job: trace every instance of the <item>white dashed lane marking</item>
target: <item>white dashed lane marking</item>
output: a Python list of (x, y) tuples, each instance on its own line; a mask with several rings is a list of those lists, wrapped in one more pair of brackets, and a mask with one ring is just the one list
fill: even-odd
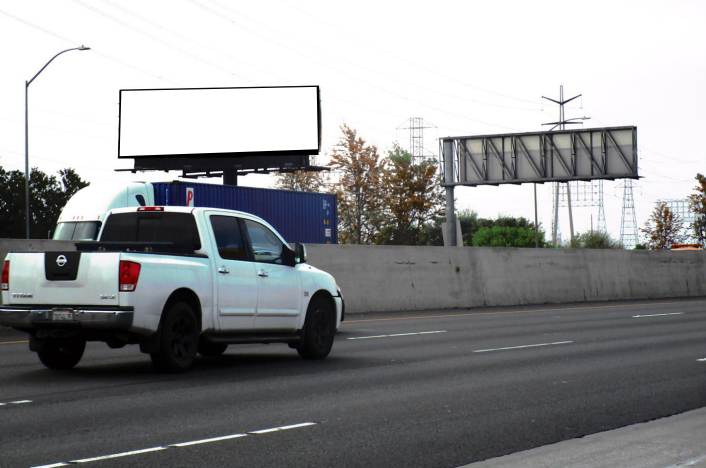
[(428, 331), (424, 332), (406, 333), (395, 334), (383, 335), (368, 336), (358, 337), (352, 337), (346, 339), (348, 340), (354, 340), (371, 339), (380, 338), (399, 337), (406, 336), (423, 335), (430, 334), (447, 333), (443, 330), (441, 331)]
[(560, 345), (573, 343), (573, 341), (563, 341), (561, 342), (545, 343), (526, 345), (510, 347), (497, 348), (476, 350), (472, 352), (477, 353), (498, 351), (511, 350), (528, 348), (548, 346)]
[(4, 402), (0, 402), (0, 406), (15, 405), (31, 403), (33, 402), (30, 400), (17, 400), (19, 401)]
[(86, 463), (135, 455), (191, 446), (200, 444), (209, 443), (240, 438), (258, 436), (258, 435), (312, 426), (318, 424), (313, 422), (306, 422), (297, 424), (266, 429), (211, 438), (178, 443), (162, 446), (130, 451), (70, 461), (32, 467), (35, 468), (55, 468), (75, 464)]
[(686, 313), (684, 312), (677, 312), (673, 313), (664, 313), (660, 314), (640, 315), (635, 315), (631, 317), (633, 318), (642, 318), (655, 317), (666, 316), (679, 315), (683, 315)]

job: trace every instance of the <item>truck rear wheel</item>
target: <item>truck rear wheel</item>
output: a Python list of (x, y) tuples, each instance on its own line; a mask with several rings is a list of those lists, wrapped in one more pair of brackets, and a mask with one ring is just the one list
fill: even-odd
[(160, 337), (159, 352), (150, 354), (151, 359), (159, 370), (170, 373), (177, 373), (186, 371), (193, 364), (197, 352), (199, 337), (199, 328), (195, 313), (189, 304), (182, 302), (177, 302), (167, 311), (160, 328)]
[(332, 347), (335, 333), (335, 316), (333, 311), (329, 302), (322, 298), (318, 298), (311, 302), (307, 310), (303, 332), (303, 339), (301, 344), (297, 348), (298, 353), (302, 358), (309, 359), (323, 359), (327, 357)]
[(85, 350), (86, 344), (86, 340), (71, 340), (47, 339), (38, 353), (39, 358), (43, 365), (50, 369), (63, 370), (67, 370), (76, 366), (81, 359)]

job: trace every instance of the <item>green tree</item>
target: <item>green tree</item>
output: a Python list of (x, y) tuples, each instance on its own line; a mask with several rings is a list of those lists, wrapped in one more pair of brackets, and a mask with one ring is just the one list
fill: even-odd
[(699, 184), (694, 187), (695, 193), (689, 196), (692, 205), (692, 209), (695, 215), (696, 219), (691, 225), (697, 240), (702, 246), (706, 246), (706, 178), (702, 174), (698, 173), (695, 178)]
[(618, 249), (622, 248), (620, 241), (613, 239), (607, 232), (601, 231), (589, 231), (587, 232), (578, 234), (571, 240), (569, 244), (571, 248), (604, 249)]
[(436, 160), (428, 159), (415, 163), (413, 156), (395, 143), (386, 160), (381, 175), (381, 190), (383, 197), (385, 216), (376, 240), (380, 244), (405, 245), (417, 245), (421, 239), (425, 223), (443, 212), (444, 196), (436, 174), (437, 164)]
[[(494, 231), (502, 238), (496, 241), (496, 246), (517, 246), (517, 239), (522, 238), (530, 231), (532, 237), (531, 244), (526, 247), (534, 247), (534, 223), (523, 217), (518, 218), (500, 215), (497, 219), (480, 218), (475, 211), (466, 209), (458, 212), (456, 216), (460, 223), (464, 245), (468, 246), (475, 245), (474, 240), (475, 235), (481, 230), (485, 230), (482, 236), (477, 239), (481, 246), (493, 246), (493, 240), (487, 240), (486, 236), (492, 236)], [(424, 225), (419, 245), (443, 245), (443, 240), (441, 234), (441, 223), (445, 221), (445, 217), (436, 217)], [(539, 235), (539, 246), (544, 248), (548, 245), (545, 239), (545, 234), (540, 224)], [(503, 228), (515, 228), (524, 232), (521, 236), (518, 231), (505, 230), (492, 230), (495, 226)], [(508, 235), (512, 239), (513, 245), (508, 245)]]
[(332, 190), (338, 197), (339, 242), (353, 244), (372, 244), (379, 233), (383, 220), (383, 204), (381, 181), (383, 166), (376, 146), (367, 144), (363, 139), (358, 136), (355, 130), (344, 124), (341, 127), (342, 135), (333, 150), (329, 166), (341, 176)]
[(682, 235), (683, 223), (679, 217), (671, 211), (665, 202), (658, 202), (651, 215), (641, 230), (646, 239), (646, 245), (647, 249), (655, 250), (668, 249), (674, 244), (684, 242), (685, 237)]
[[(478, 247), (535, 247), (535, 236), (534, 229), (524, 227), (496, 225), (492, 227), (484, 227), (479, 229), (473, 236), (472, 245)], [(544, 247), (545, 243), (544, 236), (544, 232), (539, 232), (539, 241), (540, 247)]]
[[(68, 200), (74, 193), (89, 184), (80, 178), (73, 169), (66, 169), (58, 171), (60, 179), (53, 175), (49, 176), (36, 168), (32, 168), (29, 179), (30, 199), (30, 234), (32, 238), (47, 238), (50, 231), (55, 228), (59, 215)], [(20, 171), (6, 171), (0, 167), (0, 238), (25, 238), (26, 234), (25, 217), (25, 188), (24, 173)]]

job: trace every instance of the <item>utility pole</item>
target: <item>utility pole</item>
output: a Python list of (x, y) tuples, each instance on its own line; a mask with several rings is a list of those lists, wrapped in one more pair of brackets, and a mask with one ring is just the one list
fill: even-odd
[[(565, 100), (564, 97), (563, 84), (560, 87), (560, 95), (559, 100), (557, 100), (543, 96), (541, 97), (559, 105), (559, 122), (546, 123), (541, 125), (554, 125), (549, 131), (553, 131), (557, 126), (562, 130), (565, 130), (567, 124), (582, 124), (582, 122), (576, 122), (576, 120), (586, 120), (590, 118), (585, 117), (570, 119), (565, 119), (564, 105), (572, 101), (577, 98), (583, 96), (580, 94)], [(552, 231), (552, 242), (556, 245), (557, 240), (558, 220), (559, 190), (559, 181), (555, 185), (554, 197), (555, 195), (554, 208), (554, 223)], [(573, 221), (570, 191), (568, 183), (566, 181), (566, 187), (568, 198), (568, 207), (570, 224), (571, 240), (575, 239), (574, 238)]]

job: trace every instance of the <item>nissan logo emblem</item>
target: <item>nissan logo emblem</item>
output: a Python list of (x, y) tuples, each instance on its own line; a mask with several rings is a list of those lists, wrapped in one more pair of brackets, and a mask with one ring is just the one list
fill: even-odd
[(67, 263), (67, 258), (63, 255), (59, 255), (56, 260), (56, 264), (60, 267), (62, 267), (66, 265)]

